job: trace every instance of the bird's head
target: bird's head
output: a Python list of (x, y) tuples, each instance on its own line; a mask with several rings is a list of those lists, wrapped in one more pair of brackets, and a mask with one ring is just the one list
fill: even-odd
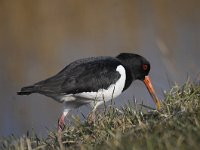
[(158, 111), (160, 108), (160, 102), (155, 94), (154, 89), (152, 85), (151, 81), (148, 75), (150, 71), (150, 65), (149, 61), (145, 58), (137, 54), (127, 53), (120, 53), (116, 58), (120, 60), (123, 65), (126, 66), (127, 70), (128, 68), (130, 72), (133, 79), (135, 80), (137, 79), (143, 81), (147, 88), (153, 100), (156, 105)]

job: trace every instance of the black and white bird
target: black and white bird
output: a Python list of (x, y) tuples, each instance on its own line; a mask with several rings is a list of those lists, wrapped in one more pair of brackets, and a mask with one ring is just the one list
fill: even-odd
[(65, 108), (58, 122), (58, 131), (61, 132), (64, 124), (64, 119), (70, 110), (74, 109), (86, 104), (90, 104), (92, 107), (92, 111), (94, 112), (98, 106), (105, 102), (117, 97), (125, 90), (129, 87), (134, 80), (140, 80), (144, 82), (158, 109), (160, 109), (160, 102), (156, 96), (149, 77), (148, 75), (150, 70), (150, 63), (143, 57), (137, 54), (126, 53), (122, 53), (115, 57), (109, 57), (105, 56), (88, 58), (76, 60), (65, 67), (65, 68), (55, 75), (45, 80), (38, 82), (33, 85), (21, 88), (21, 91), (16, 94), (21, 95), (28, 95), (34, 93), (39, 93), (52, 98), (57, 101), (65, 104)]

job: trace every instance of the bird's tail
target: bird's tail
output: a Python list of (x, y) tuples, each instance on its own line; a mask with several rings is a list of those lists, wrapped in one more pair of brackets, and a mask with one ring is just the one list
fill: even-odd
[(18, 95), (28, 95), (36, 92), (36, 88), (35, 85), (31, 85), (33, 86), (29, 86), (21, 88), (21, 91), (17, 92)]

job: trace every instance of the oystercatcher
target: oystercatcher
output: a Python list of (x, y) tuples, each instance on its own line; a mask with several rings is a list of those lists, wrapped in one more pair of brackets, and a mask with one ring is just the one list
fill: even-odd
[(147, 88), (153, 100), (156, 105), (157, 109), (160, 109), (160, 102), (156, 96), (152, 85), (150, 79), (148, 75), (150, 70), (150, 63), (143, 57), (137, 54), (127, 53), (122, 53), (115, 57), (106, 57), (108, 56), (86, 58), (84, 59), (80, 59), (71, 63), (58, 73), (54, 76), (42, 81), (38, 82), (33, 85), (22, 88), (20, 92), (17, 92), (18, 95), (28, 95), (34, 93), (39, 93), (52, 98), (57, 101), (65, 104), (65, 108), (58, 122), (58, 131), (61, 132), (64, 125), (64, 119), (65, 117), (71, 109), (77, 108), (83, 105), (89, 104), (93, 107), (92, 112), (94, 112), (99, 105), (118, 96), (131, 85), (132, 82), (137, 79), (143, 81)]

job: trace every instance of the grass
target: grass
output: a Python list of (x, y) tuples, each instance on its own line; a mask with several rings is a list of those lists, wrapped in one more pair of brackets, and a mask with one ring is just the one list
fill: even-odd
[[(175, 149), (199, 149), (200, 145), (200, 83), (196, 84), (187, 82), (182, 87), (176, 86), (178, 85), (173, 86), (169, 92), (165, 93), (165, 97), (161, 105), (161, 111), (157, 111), (150, 108), (148, 109), (141, 109), (143, 105), (138, 105), (134, 102), (128, 104), (120, 109), (109, 107), (105, 108), (103, 111), (96, 113), (96, 120), (95, 124), (88, 123), (90, 121), (81, 122), (78, 117), (73, 117), (72, 123), (68, 124), (62, 134), (62, 139), (64, 147), (68, 149), (78, 149), (87, 150), (98, 149), (96, 150), (105, 149), (116, 150), (120, 149), (133, 150), (147, 149), (151, 150), (158, 149), (164, 149), (168, 150)], [(12, 136), (4, 138), (0, 138), (0, 149), (29, 149), (27, 150), (36, 149), (60, 149), (60, 146), (57, 141), (57, 135), (55, 131), (50, 131), (47, 139), (39, 139), (35, 133), (18, 138)]]

